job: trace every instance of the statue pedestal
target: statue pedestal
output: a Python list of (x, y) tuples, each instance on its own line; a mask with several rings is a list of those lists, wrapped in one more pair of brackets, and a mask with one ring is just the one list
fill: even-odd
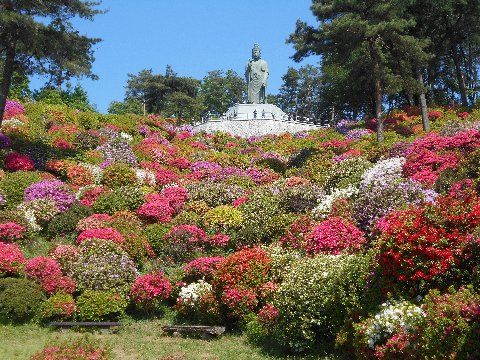
[(270, 134), (279, 135), (285, 133), (295, 133), (319, 129), (321, 126), (309, 123), (291, 120), (281, 109), (272, 104), (236, 104), (230, 108), (220, 119), (208, 119), (208, 121), (194, 126), (194, 132), (200, 132), (213, 133), (217, 131), (227, 132), (235, 136), (245, 137), (269, 135)]
[(272, 104), (236, 104), (228, 109), (222, 118), (228, 120), (288, 120), (288, 116), (278, 107)]

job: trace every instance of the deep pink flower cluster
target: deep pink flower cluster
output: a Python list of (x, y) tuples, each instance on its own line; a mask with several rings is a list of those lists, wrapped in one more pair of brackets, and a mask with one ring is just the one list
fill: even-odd
[(270, 304), (267, 304), (259, 310), (258, 314), (258, 318), (260, 322), (261, 323), (266, 327), (268, 327), (274, 324), (279, 314), (279, 313), (278, 309), (274, 306)]
[(4, 162), (5, 168), (9, 171), (31, 171), (35, 170), (35, 166), (33, 160), (29, 156), (16, 152), (12, 152), (5, 156)]
[(99, 239), (113, 242), (119, 244), (125, 244), (125, 239), (121, 233), (117, 230), (113, 228), (96, 228), (94, 229), (88, 229), (83, 231), (78, 235), (77, 242), (79, 244), (88, 239)]
[(188, 191), (184, 187), (176, 186), (171, 186), (163, 189), (160, 195), (167, 199), (171, 207), (178, 213), (182, 210), (188, 196)]
[(140, 276), (136, 278), (131, 290), (131, 295), (133, 299), (136, 303), (147, 303), (152, 302), (156, 300), (166, 300), (170, 297), (172, 289), (171, 283), (167, 277), (162, 273), (158, 273), (156, 274), (148, 274)]
[(57, 261), (51, 258), (47, 257), (40, 256), (28, 260), (26, 266), (26, 273), (28, 277), (37, 280), (41, 281), (45, 278), (52, 276), (60, 276), (62, 275), (60, 267)]
[(14, 241), (22, 239), (26, 229), (25, 227), (18, 224), (14, 222), (5, 222), (7, 223), (0, 224), (0, 241), (5, 242), (14, 242)]
[(198, 258), (190, 262), (185, 266), (184, 270), (187, 276), (194, 279), (203, 279), (201, 278), (209, 279), (213, 278), (213, 275), (217, 268), (219, 263), (225, 259), (222, 257), (201, 257), (203, 258)]
[(325, 253), (337, 255), (343, 252), (354, 252), (360, 249), (365, 242), (365, 238), (363, 232), (354, 225), (342, 218), (338, 217), (331, 217), (313, 228), (312, 232), (307, 236), (306, 243), (307, 251), (311, 254)]
[(28, 260), (26, 264), (26, 276), (38, 282), (46, 293), (51, 294), (60, 291), (71, 295), (75, 290), (76, 286), (75, 282), (70, 278), (62, 275), (59, 263), (55, 259), (47, 257), (40, 256)]
[(17, 115), (21, 115), (25, 113), (25, 109), (19, 102), (11, 100), (7, 100), (6, 103), (4, 113), (4, 119), (9, 119)]
[(220, 234), (215, 234), (211, 236), (207, 239), (207, 242), (213, 247), (224, 247), (228, 245), (230, 241), (230, 236), (225, 234)]
[(17, 275), (23, 272), (26, 261), (26, 259), (22, 252), (18, 246), (14, 244), (8, 244), (0, 241), (0, 276), (9, 275)]
[(144, 203), (136, 212), (138, 216), (148, 222), (156, 222), (167, 223), (171, 221), (172, 217), (175, 212), (173, 208), (172, 208), (168, 199), (159, 199)]
[(166, 169), (160, 169), (162, 170), (157, 170), (155, 174), (156, 183), (161, 186), (169, 184), (174, 183), (178, 180), (178, 176), (174, 171)]
[(26, 202), (38, 199), (49, 199), (54, 201), (57, 207), (60, 212), (65, 212), (74, 204), (76, 200), (75, 196), (68, 188), (67, 184), (59, 180), (44, 180), (39, 182), (38, 182), (31, 185), (25, 190), (24, 195), (24, 200)]

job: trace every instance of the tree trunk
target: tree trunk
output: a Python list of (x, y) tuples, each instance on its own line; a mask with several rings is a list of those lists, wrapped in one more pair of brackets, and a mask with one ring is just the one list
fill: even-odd
[(423, 78), (421, 69), (417, 68), (417, 79), (421, 88), (421, 90), (419, 96), (419, 100), (421, 109), (422, 121), (422, 126), (424, 131), (429, 131), (429, 126), (428, 111), (425, 92), (424, 87)]
[(370, 54), (372, 58), (373, 62), (374, 89), (375, 111), (375, 117), (377, 121), (377, 139), (379, 143), (382, 143), (384, 139), (383, 128), (382, 107), (383, 97), (381, 80), (380, 71), (380, 60), (379, 55), (376, 48), (376, 42), (374, 38), (371, 38), (369, 42), (370, 48)]
[[(375, 115), (377, 122), (377, 139), (379, 143), (382, 143), (384, 139), (383, 129), (384, 127), (384, 122), (382, 116), (382, 97), (383, 99), (382, 92), (381, 81), (379, 77), (377, 76), (375, 80)], [(379, 64), (374, 65), (377, 67), (378, 65)]]
[(6, 47), (4, 67), (0, 87), (0, 126), (1, 126), (7, 99), (9, 92), (11, 84), (13, 74), (14, 70), (15, 52), (15, 44), (11, 43)]
[(466, 107), (468, 107), (468, 100), (465, 79), (464, 75), (462, 71), (460, 58), (456, 47), (455, 45), (452, 49), (452, 58), (454, 62), (455, 66), (456, 75), (458, 83), (461, 99), (462, 105)]

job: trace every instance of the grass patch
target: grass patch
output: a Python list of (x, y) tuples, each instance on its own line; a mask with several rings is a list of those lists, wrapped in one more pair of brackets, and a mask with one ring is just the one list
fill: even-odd
[[(115, 359), (127, 360), (160, 359), (165, 356), (170, 355), (184, 356), (187, 360), (233, 359), (237, 360), (278, 359), (336, 359), (336, 357), (327, 357), (312, 355), (306, 357), (274, 355), (272, 351), (265, 351), (248, 343), (244, 336), (232, 334), (227, 334), (217, 339), (207, 341), (199, 339), (170, 337), (163, 334), (161, 327), (167, 322), (163, 319), (130, 322), (126, 323), (117, 334), (102, 334), (95, 332), (94, 337), (111, 347)], [(0, 325), (0, 359), (17, 360), (29, 359), (31, 355), (40, 350), (53, 340), (62, 340), (76, 336), (81, 336), (80, 332), (71, 331), (67, 333), (63, 333), (47, 328), (32, 324), (15, 326), (11, 325)]]

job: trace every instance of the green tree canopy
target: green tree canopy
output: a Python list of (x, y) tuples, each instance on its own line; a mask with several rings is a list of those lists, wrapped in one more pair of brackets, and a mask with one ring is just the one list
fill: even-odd
[(202, 82), (200, 89), (200, 95), (206, 110), (214, 113), (221, 114), (225, 113), (229, 107), (237, 103), (241, 103), (244, 101), (246, 94), (246, 84), (243, 78), (238, 75), (234, 70), (228, 70), (224, 75), (224, 72), (220, 70), (215, 70), (209, 72)]
[(101, 3), (92, 1), (72, 0), (68, 1), (60, 0), (39, 1), (17, 0), (0, 0), (0, 59), (3, 70), (0, 87), (0, 119), (2, 118), (7, 96), (9, 92), (13, 75), (15, 71), (21, 74), (49, 74), (53, 82), (58, 84), (72, 77), (78, 77), (82, 76), (95, 77), (91, 70), (91, 65), (93, 61), (93, 46), (100, 40), (81, 35), (74, 29), (71, 20), (77, 17), (90, 20), (100, 12), (96, 7)]
[(350, 106), (354, 112), (371, 112), (378, 120), (378, 137), (381, 142), (383, 137), (382, 106), (386, 95), (415, 91), (413, 85), (420, 87), (416, 80), (415, 69), (427, 60), (429, 56), (426, 52), (427, 40), (411, 36), (411, 30), (417, 23), (408, 13), (409, 0), (361, 0), (357, 1), (343, 0), (313, 1), (312, 10), (320, 24), (315, 28), (299, 21), (294, 33), (288, 39), (295, 47), (294, 59), (298, 61), (312, 54), (321, 55), (322, 72), (325, 73), (325, 90), (332, 93), (327, 96), (336, 101), (331, 105), (344, 110)]

